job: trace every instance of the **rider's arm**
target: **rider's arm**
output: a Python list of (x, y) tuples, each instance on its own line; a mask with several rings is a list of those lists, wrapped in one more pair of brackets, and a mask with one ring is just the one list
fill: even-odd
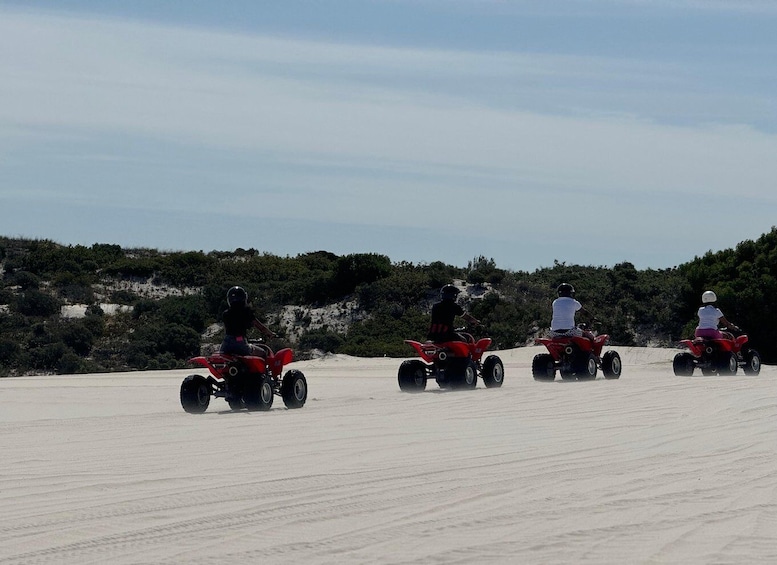
[(263, 324), (257, 319), (255, 318), (253, 322), (253, 326), (260, 330), (261, 333), (268, 337), (278, 337), (275, 333)]
[(580, 312), (582, 313), (589, 317), (590, 320), (596, 320), (596, 316), (595, 316), (589, 311), (583, 307), (581, 305)]
[(732, 330), (735, 331), (741, 331), (739, 327), (732, 323), (728, 321), (725, 317), (721, 317), (718, 321), (719, 325), (721, 325), (726, 329)]
[(466, 313), (462, 314), (462, 318), (468, 323), (474, 325), (479, 325), (480, 321), (468, 313), (464, 312)]

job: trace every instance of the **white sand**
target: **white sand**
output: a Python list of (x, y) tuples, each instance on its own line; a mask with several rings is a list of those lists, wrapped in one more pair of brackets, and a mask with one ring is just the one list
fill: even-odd
[(676, 350), (618, 348), (624, 363), (623, 377), (615, 381), (537, 383), (531, 377), (530, 362), (538, 347), (500, 352), (507, 370), (503, 388), (441, 392), (433, 381), (421, 395), (400, 392), (396, 381), (397, 359), (369, 360), (339, 357), (293, 364), (309, 378), (310, 398), (302, 410), (286, 410), (279, 397), (270, 413), (229, 412), (223, 399), (214, 399), (205, 415), (189, 415), (180, 408), (179, 383), (189, 371), (0, 379), (0, 564), (34, 564), (463, 563), (683, 563), (777, 563), (777, 367), (764, 367), (759, 377), (674, 377), (670, 361)]

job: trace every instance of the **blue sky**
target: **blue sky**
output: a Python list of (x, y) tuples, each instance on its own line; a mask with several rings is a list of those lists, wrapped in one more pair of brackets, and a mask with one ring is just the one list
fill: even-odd
[(252, 248), (284, 256), (325, 249), (338, 254), (374, 252), (417, 263), (440, 261), (461, 266), (479, 255), (493, 258), (501, 268), (529, 271), (558, 262), (610, 266), (627, 260), (640, 268), (665, 268), (757, 237), (777, 223), (777, 2), (738, 0), (522, 0), (166, 1), (0, 1), (0, 235), (52, 239), (63, 244), (117, 243), (126, 247), (208, 251)]

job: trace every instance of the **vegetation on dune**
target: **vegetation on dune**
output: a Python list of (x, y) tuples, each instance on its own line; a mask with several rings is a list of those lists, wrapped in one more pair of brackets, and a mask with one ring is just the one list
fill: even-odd
[[(0, 238), (0, 376), (36, 373), (67, 373), (184, 367), (188, 358), (219, 343), (222, 334), (217, 325), (227, 287), (238, 284), (246, 287), (254, 306), (280, 337), (271, 346), (293, 345), (301, 357), (315, 350), (365, 356), (411, 356), (404, 338), (422, 339), (426, 333), (429, 310), (441, 286), (456, 279), (468, 286), (461, 298), (468, 310), (484, 324), (473, 333), (491, 336), (497, 349), (526, 345), (547, 331), (555, 288), (563, 281), (573, 284), (582, 303), (598, 317), (598, 329), (610, 334), (614, 345), (671, 345), (692, 334), (700, 295), (706, 288), (715, 290), (725, 315), (747, 330), (766, 363), (777, 361), (773, 320), (777, 311), (777, 227), (754, 241), (744, 241), (732, 249), (708, 253), (676, 268), (639, 270), (626, 261), (612, 267), (572, 265), (558, 262), (531, 272), (503, 270), (486, 256), (475, 257), (465, 268), (434, 262), (430, 264), (394, 263), (385, 255), (370, 253), (339, 256), (322, 250), (285, 258), (251, 249), (238, 249), (232, 252), (162, 252), (150, 249), (126, 249), (110, 244), (65, 246), (50, 241)], [(63, 310), (79, 304), (83, 311), (77, 316), (63, 316)]]

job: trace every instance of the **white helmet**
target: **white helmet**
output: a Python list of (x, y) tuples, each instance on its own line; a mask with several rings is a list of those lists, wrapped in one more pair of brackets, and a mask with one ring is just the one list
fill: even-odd
[(716, 294), (712, 291), (708, 290), (709, 291), (705, 291), (702, 295), (702, 303), (707, 304), (715, 303), (717, 300)]

